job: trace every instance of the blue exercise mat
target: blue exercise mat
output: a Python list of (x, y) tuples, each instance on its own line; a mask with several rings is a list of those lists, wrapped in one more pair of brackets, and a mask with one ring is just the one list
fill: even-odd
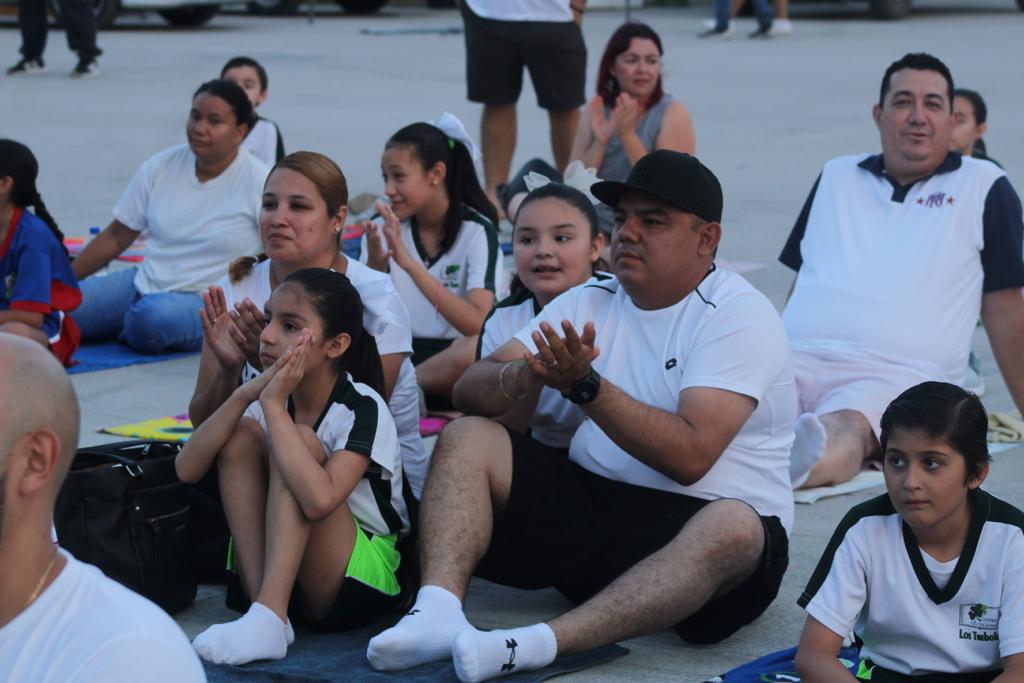
[[(797, 648), (795, 647), (767, 655), (705, 682), (706, 683), (797, 683), (802, 680), (796, 672), (795, 659)], [(838, 657), (851, 674), (856, 675), (859, 662), (859, 653), (853, 646), (841, 650)]]
[(68, 369), (69, 374), (75, 374), (164, 361), (190, 356), (199, 352), (174, 352), (158, 354), (147, 354), (136, 351), (122, 344), (115, 342), (105, 342), (93, 344), (82, 344), (73, 355), (73, 360), (77, 363)]
[[(427, 663), (416, 668), (394, 673), (377, 672), (371, 668), (366, 658), (366, 650), (370, 638), (382, 630), (381, 624), (361, 630), (338, 634), (325, 634), (298, 632), (294, 644), (289, 648), (287, 656), (283, 660), (254, 662), (243, 666), (217, 665), (203, 662), (209, 683), (226, 683), (233, 682), (262, 683), (281, 681), (300, 683), (368, 682), (397, 681), (420, 683), (457, 680), (452, 663), (448, 661)], [(590, 651), (560, 658), (544, 669), (510, 675), (502, 679), (506, 681), (542, 681), (552, 677), (586, 669), (611, 660), (628, 653), (627, 649), (618, 645), (610, 645)]]

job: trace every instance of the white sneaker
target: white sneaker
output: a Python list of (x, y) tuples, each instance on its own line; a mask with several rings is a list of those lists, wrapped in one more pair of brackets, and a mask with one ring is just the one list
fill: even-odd
[[(731, 39), (735, 32), (734, 22), (730, 20), (727, 25), (727, 28), (723, 31), (716, 30), (717, 22), (710, 20), (710, 27), (698, 34), (698, 38), (714, 38)], [(709, 22), (705, 22), (705, 26), (707, 26)]]
[(787, 19), (781, 19), (777, 18), (772, 21), (771, 26), (768, 31), (768, 34), (773, 37), (785, 36), (792, 34), (793, 28), (791, 20)]

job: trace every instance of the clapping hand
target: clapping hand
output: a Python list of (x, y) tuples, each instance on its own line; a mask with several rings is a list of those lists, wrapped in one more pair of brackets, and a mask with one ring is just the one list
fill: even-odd
[(598, 95), (590, 101), (587, 107), (587, 112), (591, 129), (595, 138), (602, 144), (607, 145), (611, 138), (615, 133), (618, 128), (617, 110), (612, 111), (610, 117), (605, 116), (603, 99)]
[(231, 373), (239, 372), (246, 359), (239, 343), (236, 330), (229, 313), (224, 293), (221, 288), (211, 285), (202, 295), (204, 306), (199, 311), (204, 333), (205, 344), (213, 351), (214, 356), (223, 369)]
[(381, 272), (389, 272), (389, 260), (392, 255), (386, 239), (383, 234), (383, 230), (378, 225), (371, 221), (362, 221), (361, 226), (366, 237), (367, 253), (367, 265), (372, 268)]
[(636, 99), (627, 93), (621, 93), (617, 98), (615, 107), (613, 111), (613, 116), (617, 122), (618, 136), (623, 137), (633, 132), (636, 126), (640, 113), (640, 108)]
[(537, 355), (524, 354), (524, 361), (533, 373), (546, 385), (566, 395), (575, 383), (589, 374), (592, 361), (598, 357), (600, 352), (595, 346), (596, 332), (594, 324), (590, 322), (585, 324), (581, 337), (568, 320), (563, 320), (561, 324), (565, 337), (561, 338), (553, 327), (547, 322), (540, 323), (540, 332), (534, 331), (531, 336), (538, 349)]
[(278, 359), (274, 364), (279, 367), (259, 395), (261, 405), (266, 404), (285, 405), (288, 398), (295, 389), (303, 377), (309, 349), (313, 341), (312, 334), (308, 328), (303, 328), (298, 343), (287, 351), (284, 357)]
[(384, 222), (380, 229), (383, 236), (386, 241), (389, 255), (399, 267), (408, 270), (413, 261), (402, 239), (401, 232), (401, 222), (390, 205), (378, 201), (376, 206), (380, 215)]
[(262, 369), (262, 364), (259, 358), (259, 342), (265, 323), (265, 317), (263, 313), (250, 298), (245, 298), (242, 302), (236, 303), (233, 310), (228, 312), (235, 329), (235, 339), (238, 346), (248, 363), (257, 369)]

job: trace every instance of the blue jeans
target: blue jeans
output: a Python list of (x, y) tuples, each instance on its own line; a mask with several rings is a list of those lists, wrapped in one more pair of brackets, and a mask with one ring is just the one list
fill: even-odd
[[(760, 28), (769, 28), (774, 17), (774, 12), (768, 0), (752, 0), (756, 17)], [(730, 0), (716, 0), (715, 7), (716, 31), (726, 31), (730, 17)]]
[(201, 295), (184, 292), (170, 292), (141, 295), (133, 285), (137, 269), (132, 267), (101, 276), (89, 277), (79, 283), (83, 296), (83, 303), (71, 314), (81, 331), (83, 341), (96, 341), (116, 339), (134, 349), (146, 353), (158, 353), (168, 351), (195, 351), (201, 349), (204, 333), (198, 311), (203, 305)]

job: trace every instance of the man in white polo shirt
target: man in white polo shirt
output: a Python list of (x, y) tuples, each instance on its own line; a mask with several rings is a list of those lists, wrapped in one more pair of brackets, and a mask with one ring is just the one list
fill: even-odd
[[(463, 418), (447, 428), (437, 444), (420, 511), (423, 587), (412, 610), (395, 626), (371, 640), (367, 656), (377, 669), (396, 670), (451, 656), (461, 680), (478, 680), (544, 667), (559, 654), (573, 653), (671, 626), (687, 642), (719, 642), (756, 618), (774, 599), (788, 562), (788, 533), (794, 514), (787, 464), (797, 403), (786, 341), (780, 319), (769, 301), (738, 275), (715, 268), (714, 259), (721, 235), (722, 192), (716, 177), (693, 156), (661, 149), (640, 158), (625, 183), (601, 182), (591, 192), (616, 211), (612, 250), (614, 278), (576, 287), (549, 303), (526, 328), (492, 354), (471, 367), (456, 386), (454, 398), (461, 410), (492, 418), (517, 410), (531, 415), (544, 386), (555, 388), (586, 414), (568, 450), (551, 447), (484, 417)], [(547, 622), (513, 630), (481, 632), (468, 625), (461, 604), (472, 574), (526, 590), (553, 586), (579, 606)]]
[(206, 681), (200, 662), (181, 629), (158, 606), (103, 575), (97, 568), (79, 561), (51, 541), (51, 523), (56, 496), (72, 461), (78, 439), (79, 411), (74, 390), (63, 367), (41, 345), (13, 335), (0, 333), (0, 444), (0, 604), (0, 681), (72, 681), (79, 683), (117, 681), (183, 683)]
[(948, 152), (952, 121), (953, 82), (948, 68), (934, 56), (910, 53), (887, 67), (873, 116), (881, 136), (882, 154), (840, 157), (827, 162), (808, 198), (779, 259), (799, 273), (783, 316), (791, 347), (802, 416), (796, 422), (791, 474), (795, 485), (813, 486), (845, 482), (859, 471), (865, 460), (878, 454), (878, 422), (886, 405), (904, 390), (928, 379), (964, 384), (973, 331), (980, 313), (1004, 378), (1017, 407), (1024, 408), (1024, 318), (1021, 202), (1004, 173), (997, 165)]
[(581, 106), (585, 101), (586, 48), (580, 25), (587, 0), (464, 0), (460, 2), (465, 28), (467, 91), (469, 100), (483, 104), (481, 123), (481, 142), (486, 192), (495, 206), (503, 206), (497, 199), (496, 187), (508, 180), (517, 137), (517, 102), (521, 91), (524, 67), (529, 72), (539, 106), (548, 111), (553, 159), (558, 171), (563, 171), (568, 164)]

